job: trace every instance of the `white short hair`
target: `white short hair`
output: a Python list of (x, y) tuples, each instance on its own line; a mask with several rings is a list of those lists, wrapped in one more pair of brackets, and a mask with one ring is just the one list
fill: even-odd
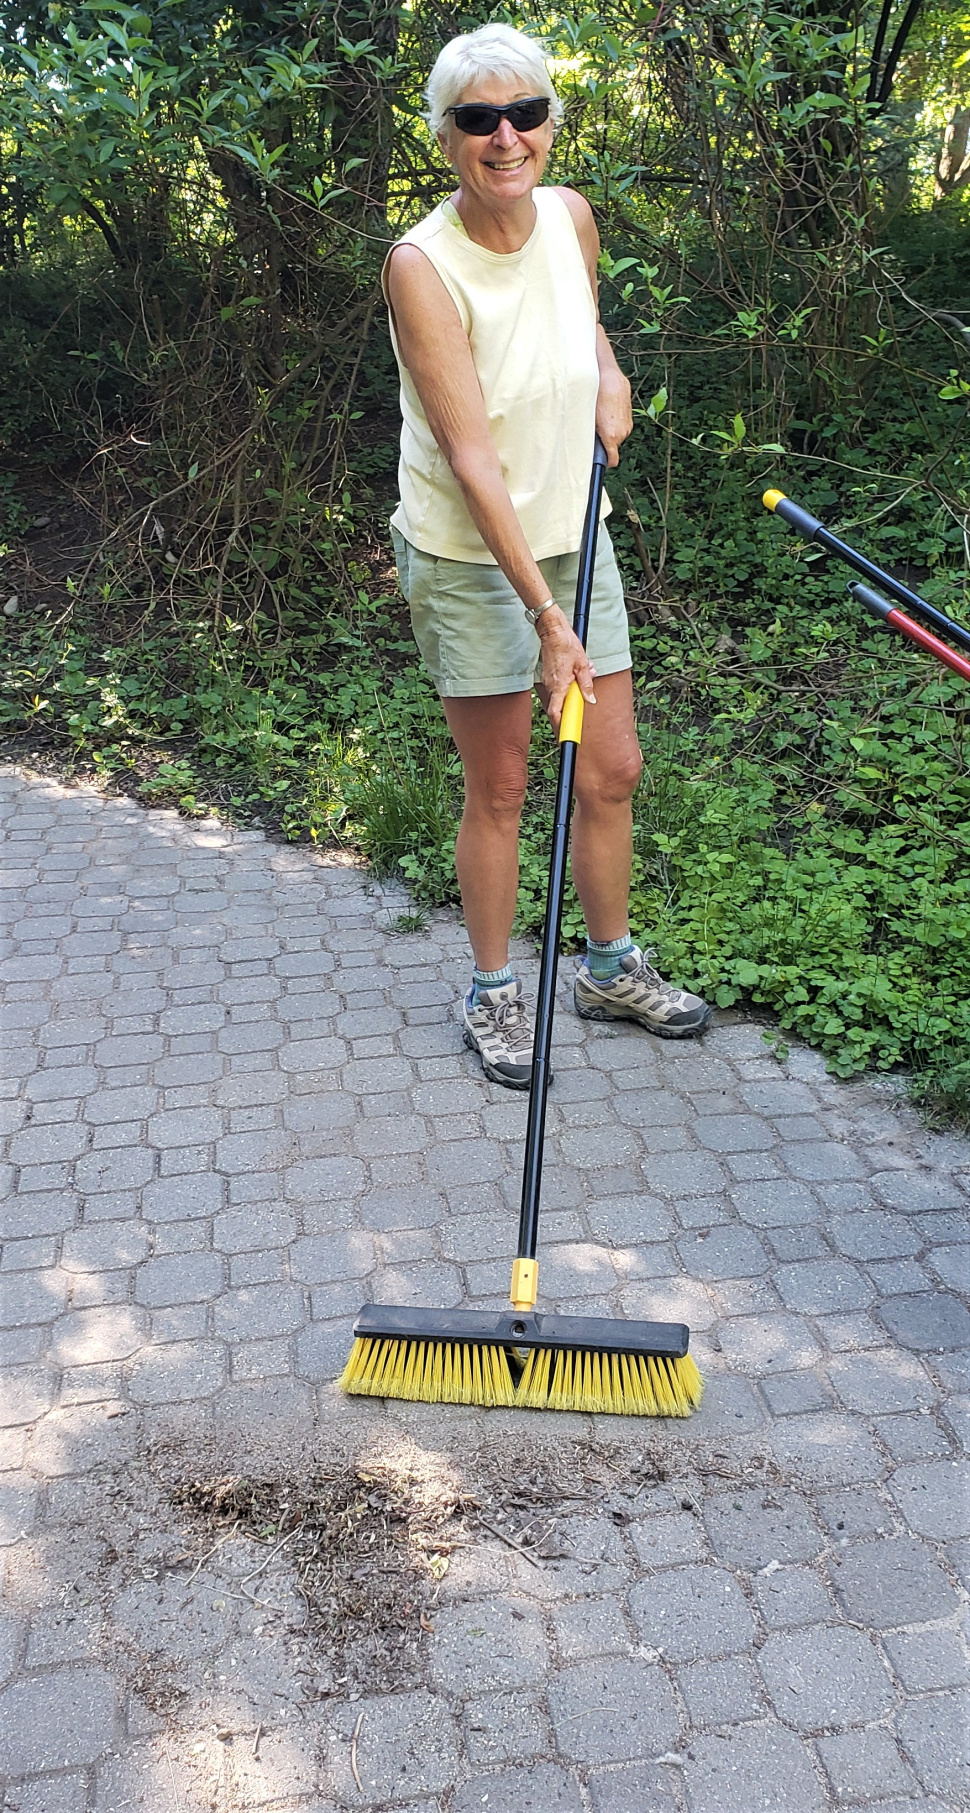
[(561, 120), (563, 110), (547, 70), (542, 47), (537, 41), (505, 24), (494, 23), (451, 39), (440, 52), (429, 77), (426, 92), (428, 125), (436, 134), (446, 128), (448, 109), (459, 102), (463, 93), (474, 81), (491, 76), (518, 77), (532, 95), (546, 95), (551, 102), (550, 115), (555, 125)]

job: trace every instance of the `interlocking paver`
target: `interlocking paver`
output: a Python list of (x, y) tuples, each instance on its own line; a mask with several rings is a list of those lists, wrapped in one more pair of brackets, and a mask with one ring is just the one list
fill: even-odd
[(720, 1280), (760, 1274), (769, 1270), (770, 1263), (765, 1247), (757, 1235), (746, 1227), (728, 1226), (704, 1231), (701, 1235), (682, 1238), (677, 1244), (677, 1249), (688, 1272), (695, 1277)]
[(901, 1466), (888, 1478), (889, 1489), (909, 1527), (916, 1533), (937, 1541), (945, 1541), (970, 1536), (970, 1461), (959, 1459)]
[(874, 1175), (870, 1180), (872, 1188), (883, 1203), (906, 1214), (919, 1213), (928, 1210), (967, 1209), (967, 1197), (957, 1178), (912, 1171), (900, 1172), (891, 1171)]
[(591, 1660), (562, 1669), (548, 1690), (551, 1715), (560, 1751), (568, 1758), (593, 1764), (626, 1761), (657, 1756), (675, 1742), (679, 1733), (680, 1720), (673, 1692), (658, 1665), (638, 1658), (609, 1660)]
[(779, 1266), (774, 1275), (775, 1286), (787, 1307), (805, 1314), (818, 1315), (864, 1307), (871, 1301), (874, 1293), (863, 1272), (857, 1267), (847, 1262), (832, 1259)]
[(159, 1179), (143, 1191), (141, 1198), (142, 1212), (146, 1217), (159, 1222), (190, 1220), (215, 1214), (223, 1207), (226, 1191), (224, 1177), (211, 1173), (200, 1175)]
[[(927, 1132), (863, 1084), (834, 1084), (817, 1054), (794, 1049), (784, 1067), (765, 1053), (758, 1026), (724, 1025), (686, 1046), (575, 1020), (562, 974), (544, 1189), (542, 1302), (592, 1313), (686, 1318), (708, 1378), (704, 1405), (682, 1426), (340, 1402), (333, 1391), (362, 1298), (442, 1305), (504, 1301), (515, 1233), (526, 1103), (485, 1082), (463, 1046), (454, 1008), (468, 968), (463, 928), (442, 912), (416, 940), (387, 933), (405, 897), (318, 853), (0, 772), (0, 826), (20, 853), (0, 869), (18, 899), (0, 953), (3, 1082), (0, 1183), (0, 1356), (7, 1368), (0, 1456), (0, 1535), (19, 1562), (24, 1540), (44, 1544), (40, 1571), (18, 1571), (16, 1614), (0, 1636), (7, 1797), (27, 1813), (118, 1813), (123, 1805), (201, 1813), (232, 1750), (236, 1798), (311, 1813), (360, 1805), (423, 1813), (520, 1806), (541, 1813), (810, 1813), (843, 1805), (892, 1813), (957, 1813), (966, 1801), (959, 1618), (970, 1573), (969, 1489), (958, 1458), (969, 1427), (970, 1142)], [(301, 1476), (338, 1443), (445, 1458), (469, 1439), (513, 1480), (546, 1436), (558, 1455), (577, 1440), (577, 1504), (552, 1509), (559, 1545), (538, 1566), (481, 1532), (453, 1553), (408, 1692), (309, 1700), (280, 1615), (173, 1561), (186, 1541), (143, 1518), (130, 1571), (83, 1573), (90, 1532), (119, 1525), (117, 1506), (158, 1438), (171, 1477), (275, 1467)], [(166, 1729), (125, 1682), (131, 1645), (157, 1658), (188, 1696)], [(671, 1483), (614, 1493), (626, 1467), (658, 1451)], [(248, 1736), (218, 1741), (218, 1719), (247, 1721)], [(521, 942), (516, 957), (534, 987), (535, 955)], [(282, 1576), (265, 1601), (290, 1604)]]
[(778, 1716), (801, 1730), (837, 1729), (881, 1718), (893, 1708), (895, 1700), (889, 1674), (870, 1640), (861, 1631), (830, 1625), (818, 1625), (802, 1631), (775, 1631), (769, 1636), (759, 1654), (758, 1665)]
[(835, 1615), (835, 1603), (816, 1574), (806, 1568), (791, 1567), (768, 1573), (761, 1569), (754, 1582), (756, 1596), (762, 1618), (769, 1629), (791, 1630), (818, 1623)]
[(805, 1478), (820, 1487), (851, 1484), (879, 1478), (884, 1470), (884, 1462), (872, 1435), (860, 1419), (822, 1412), (783, 1419), (771, 1433), (770, 1443), (777, 1462), (783, 1467), (793, 1467)]
[(823, 1547), (823, 1538), (817, 1522), (800, 1494), (790, 1490), (771, 1488), (719, 1493), (705, 1509), (704, 1518), (716, 1554), (731, 1565), (756, 1572), (772, 1562), (794, 1562), (812, 1560)]
[(655, 1645), (672, 1661), (683, 1662), (742, 1651), (749, 1646), (754, 1628), (748, 1607), (734, 1577), (720, 1568), (701, 1566), (678, 1570), (638, 1582), (630, 1596), (631, 1610), (644, 1641)]
[(423, 1690), (376, 1700), (365, 1700), (338, 1712), (339, 1726), (330, 1739), (327, 1778), (338, 1805), (360, 1806), (361, 1796), (350, 1767), (350, 1737), (362, 1711), (363, 1715), (357, 1753), (359, 1771), (367, 1799), (379, 1802), (450, 1788), (458, 1773), (459, 1733), (447, 1702)]
[(957, 1806), (965, 1806), (970, 1774), (970, 1695), (963, 1691), (926, 1696), (907, 1705), (897, 1716), (897, 1729), (904, 1751), (911, 1760), (921, 1785), (932, 1792), (951, 1797)]
[(893, 1540), (855, 1545), (838, 1558), (839, 1565), (833, 1568), (833, 1582), (838, 1596), (853, 1619), (874, 1628), (884, 1629), (949, 1617), (958, 1609), (959, 1599), (947, 1577), (925, 1544), (912, 1538), (902, 1537)]
[(4, 1427), (33, 1423), (50, 1409), (55, 1399), (55, 1383), (53, 1374), (48, 1368), (24, 1367), (14, 1369), (8, 1364), (13, 1355), (7, 1355), (0, 1418)]
[(69, 1668), (25, 1676), (9, 1685), (0, 1696), (0, 1772), (11, 1777), (91, 1762), (111, 1746), (117, 1727), (117, 1706), (112, 1682), (104, 1670), (94, 1667)]
[(754, 1226), (768, 1229), (815, 1222), (818, 1218), (818, 1205), (810, 1190), (805, 1185), (784, 1179), (774, 1180), (770, 1179), (764, 1182), (743, 1184), (731, 1189), (731, 1196), (740, 1218)]
[(843, 1355), (831, 1362), (828, 1369), (830, 1379), (837, 1396), (848, 1409), (878, 1413), (920, 1410), (936, 1402), (938, 1393), (924, 1366), (917, 1357), (893, 1348), (881, 1346), (874, 1351)]
[(801, 1317), (776, 1312), (752, 1317), (740, 1317), (721, 1324), (719, 1331), (719, 1346), (732, 1368), (763, 1377), (769, 1370), (785, 1372), (792, 1368), (814, 1366), (820, 1358), (822, 1350), (811, 1329)]
[(776, 1724), (743, 1725), (715, 1736), (702, 1736), (691, 1744), (692, 1755), (685, 1760), (683, 1772), (691, 1813), (795, 1813), (822, 1813), (827, 1799), (807, 1749), (792, 1732)]
[(135, 1290), (136, 1301), (151, 1308), (209, 1300), (220, 1295), (224, 1285), (224, 1262), (221, 1254), (202, 1251), (148, 1259), (139, 1269)]
[(59, 1270), (53, 1268), (39, 1273), (0, 1275), (0, 1327), (16, 1327), (32, 1323), (49, 1323), (55, 1320), (65, 1308), (67, 1297), (67, 1281)]
[(840, 1733), (818, 1739), (818, 1751), (839, 1802), (856, 1800), (861, 1796), (884, 1796), (907, 1793), (917, 1787), (916, 1779), (889, 1734), (878, 1727), (867, 1730)]
[(914, 1632), (905, 1631), (887, 1634), (883, 1645), (904, 1688), (920, 1693), (936, 1689), (961, 1688), (967, 1680), (967, 1659), (961, 1636), (953, 1629), (921, 1629)]
[(699, 1727), (724, 1727), (763, 1716), (766, 1706), (765, 1690), (750, 1658), (734, 1656), (726, 1660), (694, 1662), (679, 1669), (677, 1679), (693, 1721)]
[(832, 1223), (832, 1237), (839, 1250), (849, 1257), (861, 1260), (877, 1260), (916, 1253), (922, 1244), (920, 1233), (912, 1221), (895, 1214), (875, 1210), (858, 1214), (836, 1216)]
[(124, 1405), (117, 1398), (105, 1401), (57, 1406), (38, 1425), (29, 1446), (30, 1466), (50, 1478), (118, 1467), (134, 1458), (138, 1432)]
[(940, 1352), (946, 1349), (965, 1349), (970, 1342), (970, 1312), (960, 1299), (939, 1291), (895, 1296), (882, 1305), (879, 1312), (880, 1318), (892, 1336), (904, 1346), (923, 1352)]

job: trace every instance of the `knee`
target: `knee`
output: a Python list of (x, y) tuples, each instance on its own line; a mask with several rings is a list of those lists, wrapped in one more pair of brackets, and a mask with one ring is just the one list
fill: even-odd
[(587, 809), (606, 806), (624, 805), (630, 801), (637, 788), (642, 772), (643, 760), (639, 749), (635, 744), (632, 749), (618, 750), (614, 756), (577, 776), (577, 797)]
[(472, 779), (465, 774), (466, 803), (473, 811), (498, 822), (518, 821), (525, 801), (527, 785), (527, 768), (524, 762), (497, 763)]

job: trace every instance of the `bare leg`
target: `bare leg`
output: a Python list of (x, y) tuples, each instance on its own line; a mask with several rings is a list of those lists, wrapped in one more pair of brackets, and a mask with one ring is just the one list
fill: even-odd
[(505, 967), (518, 887), (518, 826), (525, 796), (532, 711), (531, 693), (525, 692), (490, 697), (446, 698), (441, 702), (464, 768), (465, 805), (456, 845), (456, 865), (466, 925), (478, 970), (497, 970)]
[(642, 767), (634, 714), (631, 671), (596, 677), (596, 706), (586, 706), (576, 774), (576, 799), (571, 838), (571, 867), (590, 937), (599, 943), (621, 938), (628, 928), (630, 870), (632, 854), (632, 799)]

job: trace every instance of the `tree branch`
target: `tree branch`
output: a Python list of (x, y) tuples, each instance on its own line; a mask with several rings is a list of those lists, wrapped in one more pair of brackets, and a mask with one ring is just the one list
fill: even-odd
[(889, 100), (896, 70), (905, 45), (923, 5), (923, 0), (910, 0), (887, 59), (879, 89), (877, 100), (880, 107), (884, 106)]
[(121, 243), (108, 220), (93, 202), (81, 194), (78, 199), (82, 210), (97, 225), (103, 236), (112, 255), (119, 264), (126, 265), (127, 261)]
[(874, 102), (877, 97), (879, 83), (881, 60), (893, 4), (893, 0), (883, 0), (871, 56), (869, 77), (866, 98), (867, 102)]

